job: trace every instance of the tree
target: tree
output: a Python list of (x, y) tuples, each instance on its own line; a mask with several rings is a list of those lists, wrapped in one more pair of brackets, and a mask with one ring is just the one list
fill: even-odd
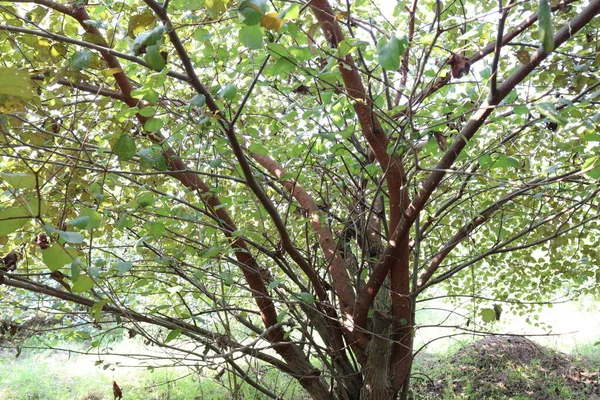
[[(426, 301), (438, 285), (452, 295), (485, 295), (497, 302), (542, 299), (569, 283), (580, 292), (597, 292), (599, 254), (592, 237), (597, 231), (600, 158), (597, 152), (598, 39), (597, 22), (600, 2), (480, 2), (398, 1), (392, 10), (385, 2), (354, 1), (334, 6), (325, 0), (307, 2), (199, 0), (124, 2), (5, 1), (0, 9), (3, 59), (0, 71), (2, 198), (0, 237), (6, 251), (25, 245), (16, 271), (0, 272), (3, 293), (14, 304), (27, 293), (46, 299), (42, 307), (58, 307), (65, 312), (90, 311), (82, 321), (103, 324), (110, 320), (158, 345), (174, 350), (188, 364), (214, 367), (219, 360), (231, 374), (274, 399), (280, 394), (261, 379), (263, 368), (272, 367), (292, 377), (315, 399), (389, 399), (408, 394), (417, 301)], [(483, 298), (480, 319), (494, 319), (489, 301)]]

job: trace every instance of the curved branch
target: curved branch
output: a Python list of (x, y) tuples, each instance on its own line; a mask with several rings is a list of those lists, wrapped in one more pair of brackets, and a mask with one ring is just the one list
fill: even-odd
[(506, 195), (482, 211), (478, 213), (476, 217), (467, 224), (460, 228), (452, 238), (443, 246), (441, 251), (434, 257), (426, 271), (420, 277), (417, 287), (419, 288), (425, 285), (437, 270), (443, 261), (456, 246), (478, 227), (488, 221), (489, 217), (507, 203), (520, 196), (538, 187), (552, 183), (559, 182), (578, 174), (581, 170), (575, 170), (559, 176), (548, 179), (539, 178), (527, 183), (518, 189)]
[[(390, 242), (372, 276), (359, 295), (355, 312), (355, 322), (366, 327), (367, 315), (370, 304), (380, 288), (387, 275), (402, 249), (398, 244), (408, 235), (413, 223), (442, 179), (450, 169), (467, 143), (476, 133), (503, 98), (530, 74), (537, 67), (547, 58), (548, 54), (541, 48), (531, 56), (529, 64), (522, 66), (500, 85), (495, 96), (490, 98), (480, 106), (465, 125), (449, 149), (440, 160), (433, 171), (423, 183), (420, 191), (407, 208), (406, 215), (393, 233)], [(556, 49), (574, 35), (593, 19), (600, 11), (600, 0), (594, 0), (591, 4), (564, 26), (555, 36), (554, 40)]]
[[(390, 142), (373, 110), (373, 103), (364, 86), (359, 72), (351, 55), (348, 55), (338, 62), (340, 72), (349, 96), (354, 102), (353, 106), (362, 129), (363, 134), (378, 161), (387, 181), (390, 200), (390, 231), (394, 230), (402, 216), (403, 209), (408, 199), (404, 186), (405, 178), (405, 172), (400, 158), (396, 156), (391, 156), (387, 153)], [(317, 19), (321, 23), (323, 34), (331, 47), (335, 48), (345, 38), (335, 16), (335, 13), (327, 0), (314, 0), (309, 3), (312, 10)]]

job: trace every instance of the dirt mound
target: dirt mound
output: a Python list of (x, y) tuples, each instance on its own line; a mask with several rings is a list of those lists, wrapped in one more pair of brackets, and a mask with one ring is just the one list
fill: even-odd
[(471, 399), (503, 399), (542, 400), (571, 399), (600, 400), (600, 371), (588, 371), (571, 358), (558, 352), (548, 349), (522, 337), (512, 337), (490, 336), (465, 347), (456, 353), (449, 361), (446, 370), (438, 374), (437, 379), (429, 381), (425, 393), (418, 391), (415, 398), (452, 398)]

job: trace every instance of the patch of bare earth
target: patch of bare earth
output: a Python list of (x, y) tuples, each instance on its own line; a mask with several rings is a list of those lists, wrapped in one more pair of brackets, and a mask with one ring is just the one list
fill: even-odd
[(465, 399), (508, 399), (512, 398), (538, 400), (573, 399), (600, 400), (600, 371), (588, 371), (575, 360), (563, 354), (544, 347), (522, 337), (489, 336), (465, 347), (456, 353), (449, 362), (448, 374), (440, 374), (438, 379), (429, 381), (425, 390), (430, 398), (448, 398), (454, 396)]

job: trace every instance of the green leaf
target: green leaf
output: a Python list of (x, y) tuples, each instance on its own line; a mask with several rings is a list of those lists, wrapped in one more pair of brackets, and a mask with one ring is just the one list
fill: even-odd
[(161, 130), (164, 124), (163, 120), (159, 118), (150, 118), (144, 125), (144, 129), (148, 132), (157, 132)]
[(600, 179), (600, 157), (592, 157), (587, 159), (584, 163), (582, 167), (582, 170), (586, 171), (585, 175), (592, 179)]
[(551, 16), (551, 9), (548, 0), (540, 0), (538, 10), (538, 19), (539, 31), (543, 49), (547, 53), (551, 53), (554, 49), (554, 34), (552, 21)]
[(206, 275), (207, 274), (203, 271), (198, 269), (199, 270), (194, 271), (193, 275), (194, 275), (195, 278), (201, 281), (205, 279)]
[(100, 227), (100, 226), (102, 222), (102, 215), (95, 210), (89, 208), (85, 208), (80, 214), (81, 217), (89, 217), (87, 226), (83, 229), (89, 230), (94, 229)]
[(44, 227), (48, 233), (58, 233), (58, 234), (63, 241), (71, 243), (82, 243), (85, 237), (81, 234), (76, 232), (69, 232), (56, 229), (53, 227), (49, 225), (44, 225)]
[(60, 238), (64, 240), (65, 242), (77, 244), (82, 243), (85, 237), (80, 233), (76, 232), (72, 232), (62, 231), (57, 230), (56, 232), (59, 234)]
[(90, 310), (90, 313), (95, 322), (98, 323), (100, 320), (102, 308), (109, 303), (109, 300), (101, 300), (93, 304)]
[(89, 290), (94, 287), (94, 282), (91, 278), (86, 275), (82, 275), (73, 283), (72, 290), (75, 293), (81, 293)]
[(147, 207), (153, 204), (154, 204), (155, 199), (152, 193), (146, 192), (144, 192), (137, 197), (137, 201), (140, 207)]
[(489, 308), (486, 308), (481, 310), (480, 314), (482, 318), (482, 319), (485, 323), (489, 323), (495, 321), (496, 319), (496, 314), (493, 309)]
[(190, 101), (189, 103), (197, 107), (203, 107), (206, 103), (206, 97), (202, 94), (196, 94)]
[(146, 49), (146, 53), (144, 57), (145, 60), (152, 69), (158, 72), (162, 71), (166, 65), (166, 61), (162, 54), (160, 50), (161, 46), (159, 43), (155, 45), (147, 46)]
[(259, 25), (253, 25), (251, 26), (243, 26), (240, 30), (240, 40), (242, 44), (250, 49), (259, 49), (263, 48), (263, 34), (261, 29)]
[(525, 115), (529, 113), (529, 109), (527, 106), (521, 105), (523, 106), (517, 106), (513, 108), (513, 112), (517, 115)]
[(288, 313), (288, 311), (284, 310), (279, 313), (278, 312), (277, 318), (277, 322), (279, 323), (283, 322), (283, 320), (287, 317)]
[(144, 117), (149, 117), (153, 116), (156, 112), (156, 107), (150, 106), (145, 106), (147, 107), (143, 107), (138, 113), (140, 113), (138, 114)]
[(268, 289), (271, 290), (275, 288), (281, 284), (283, 282), (279, 280), (272, 280), (268, 285)]
[(219, 275), (224, 285), (229, 286), (233, 285), (234, 282), (232, 274), (228, 272), (221, 272)]
[(249, 147), (249, 151), (252, 153), (261, 154), (265, 155), (270, 153), (269, 152), (268, 149), (262, 145), (257, 143), (252, 143)]
[(134, 40), (133, 46), (133, 51), (135, 55), (140, 55), (146, 47), (155, 45), (160, 44), (164, 41), (164, 35), (166, 32), (166, 27), (161, 25), (162, 26), (157, 27), (151, 31), (142, 33)]
[(487, 168), (493, 164), (493, 162), (491, 157), (489, 154), (485, 154), (480, 157), (477, 160), (480, 166), (484, 168)]
[(30, 100), (34, 98), (36, 91), (28, 73), (15, 68), (0, 68), (0, 95), (5, 95), (17, 97), (26, 100)]
[(5, 236), (15, 231), (23, 226), (30, 220), (31, 216), (23, 207), (10, 207), (0, 211), (0, 236)]
[(77, 259), (71, 262), (71, 279), (74, 281), (76, 281), (79, 277), (81, 274), (81, 266), (80, 268), (81, 262)]
[(35, 175), (22, 173), (0, 173), (1, 177), (11, 186), (15, 189), (32, 189), (36, 187), (36, 179)]
[(103, 26), (103, 21), (101, 20), (96, 20), (86, 19), (88, 20), (84, 20), (83, 22), (85, 25), (99, 29)]
[(85, 229), (87, 226), (89, 222), (90, 218), (87, 216), (81, 216), (67, 222), (67, 225), (70, 225), (75, 227), (79, 229)]
[(241, 23), (248, 26), (251, 26), (259, 24), (262, 18), (268, 10), (268, 5), (266, 0), (247, 0), (240, 3), (238, 10), (238, 15)]
[(86, 50), (81, 50), (75, 52), (71, 57), (69, 63), (69, 68), (75, 71), (80, 71), (89, 67), (91, 63), (92, 55), (90, 51)]
[(299, 17), (300, 8), (300, 4), (292, 4), (292, 5), (288, 7), (281, 12), (280, 14), (280, 18), (284, 18), (287, 20), (291, 20), (295, 19)]
[(164, 225), (160, 222), (150, 222), (146, 224), (147, 226), (147, 231), (149, 236), (153, 236), (155, 238), (161, 238), (164, 234), (166, 229)]
[(132, 267), (133, 266), (131, 262), (124, 261), (122, 260), (118, 260), (115, 265), (115, 269), (120, 273), (123, 274), (129, 271)]
[(223, 97), (225, 99), (230, 101), (234, 99), (237, 93), (237, 87), (233, 84), (229, 84), (225, 86), (219, 91), (219, 95)]
[(540, 103), (535, 106), (536, 110), (549, 119), (559, 125), (563, 126), (567, 124), (568, 120), (561, 115), (556, 109), (554, 105), (550, 103)]
[(164, 342), (165, 344), (179, 337), (182, 332), (182, 329), (177, 328), (169, 332)]
[(55, 271), (68, 264), (72, 262), (76, 258), (78, 253), (76, 249), (66, 249), (58, 243), (52, 243), (50, 247), (42, 251), (42, 258), (43, 262), (47, 265), (50, 271)]
[(399, 40), (396, 36), (392, 36), (389, 41), (384, 35), (379, 41), (377, 45), (378, 55), (378, 61), (383, 69), (395, 71), (399, 69), (400, 65), (400, 57), (406, 50), (408, 46), (408, 39), (405, 37)]
[(199, 28), (194, 31), (193, 38), (198, 41), (203, 42), (209, 41), (213, 36), (210, 32), (203, 28)]
[(493, 169), (502, 169), (519, 167), (521, 162), (517, 159), (513, 157), (504, 155), (500, 155), (494, 162), (491, 166), (490, 168)]
[(127, 134), (123, 134), (117, 141), (113, 147), (113, 151), (117, 156), (120, 161), (127, 161), (131, 159), (134, 155), (136, 150), (136, 146), (135, 142), (132, 137)]
[(310, 293), (305, 292), (301, 292), (297, 294), (299, 298), (303, 303), (310, 304), (312, 304), (314, 301), (314, 296)]

